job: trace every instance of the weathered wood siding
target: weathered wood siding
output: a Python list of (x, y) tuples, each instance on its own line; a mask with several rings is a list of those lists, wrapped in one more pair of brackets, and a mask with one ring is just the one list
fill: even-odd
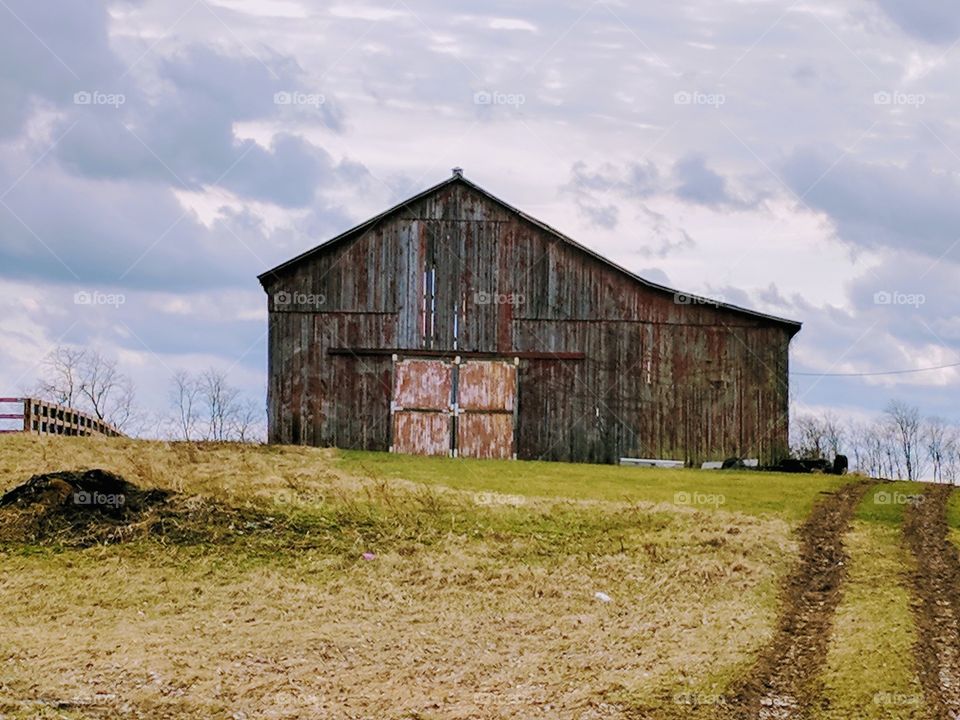
[[(650, 288), (466, 186), (455, 182), (409, 205), (361, 233), (263, 279), (269, 303), (269, 416), (270, 441), (386, 450), (390, 443), (391, 356), (360, 352), (364, 349), (387, 349), (511, 353), (584, 353), (584, 360), (533, 358), (521, 361), (519, 385), (519, 457), (611, 463), (621, 456), (677, 458), (692, 462), (738, 455), (775, 459), (787, 448), (788, 356), (791, 326), (704, 303), (683, 304), (671, 292)], [(433, 333), (424, 306), (425, 283), (430, 286), (430, 269), (435, 267)], [(330, 349), (355, 349), (357, 353), (330, 355)]]

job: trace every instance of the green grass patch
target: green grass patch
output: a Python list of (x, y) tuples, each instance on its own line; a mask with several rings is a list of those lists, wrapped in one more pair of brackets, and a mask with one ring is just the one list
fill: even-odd
[(432, 487), (424, 487), (416, 493), (381, 485), (355, 498), (342, 497), (291, 512), (288, 529), (293, 536), (283, 539), (288, 545), (324, 549), (350, 556), (370, 550), (396, 550), (404, 555), (451, 538), (488, 542), (502, 556), (523, 559), (600, 555), (625, 551), (632, 537), (655, 534), (671, 526), (683, 525), (686, 521), (674, 513), (656, 512), (635, 505), (623, 507), (588, 506), (569, 503), (528, 503), (519, 499), (510, 500), (519, 504), (497, 504), (490, 498), (475, 499), (458, 494), (441, 493)]
[(951, 493), (947, 506), (947, 523), (951, 529), (960, 531), (960, 494), (954, 490)]
[(766, 473), (747, 471), (705, 471), (693, 469), (662, 469), (531, 461), (506, 461), (416, 457), (396, 454), (360, 451), (339, 451), (338, 467), (351, 474), (380, 479), (404, 479), (428, 485), (440, 485), (464, 491), (518, 496), (637, 502), (664, 502), (691, 506), (701, 510), (720, 509), (754, 515), (777, 515), (792, 522), (805, 518), (820, 494), (833, 490), (848, 482), (848, 478), (826, 475)]
[(917, 501), (924, 491), (925, 487), (923, 483), (899, 481), (901, 482), (880, 483), (866, 494), (857, 509), (856, 518), (863, 521), (883, 524), (889, 526), (898, 526), (902, 524), (905, 508), (911, 503)]
[(838, 609), (823, 678), (828, 705), (816, 717), (820, 720), (846, 720), (853, 717), (869, 720), (891, 719), (902, 720), (926, 718), (922, 689), (916, 676), (913, 651), (916, 635), (910, 603), (909, 574), (913, 561), (903, 544), (900, 528), (889, 524), (890, 512), (876, 512), (871, 505), (862, 505), (860, 514), (872, 514), (871, 520), (855, 520), (845, 540), (850, 559), (849, 575), (845, 584), (843, 599)]

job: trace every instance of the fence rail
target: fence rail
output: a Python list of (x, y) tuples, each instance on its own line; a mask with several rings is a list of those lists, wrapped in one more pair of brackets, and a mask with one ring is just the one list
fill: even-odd
[(20, 421), (21, 427), (14, 429), (0, 429), (0, 433), (8, 434), (22, 432), (43, 435), (88, 436), (95, 435), (114, 437), (122, 437), (123, 433), (110, 424), (88, 414), (69, 407), (34, 398), (8, 398), (0, 397), (0, 420), (13, 420)]

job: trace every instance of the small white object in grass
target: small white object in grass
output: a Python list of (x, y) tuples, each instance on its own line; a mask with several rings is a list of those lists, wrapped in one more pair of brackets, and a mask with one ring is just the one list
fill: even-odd
[(594, 595), (595, 598), (601, 602), (608, 603), (612, 601), (612, 598), (607, 594), (600, 591), (596, 591)]

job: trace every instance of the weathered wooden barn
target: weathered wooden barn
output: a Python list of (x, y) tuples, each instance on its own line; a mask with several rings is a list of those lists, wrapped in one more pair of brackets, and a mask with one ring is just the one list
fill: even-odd
[(675, 291), (639, 278), (477, 186), (455, 169), (452, 177), (319, 246), (259, 276), (269, 303), (269, 438), (273, 442), (469, 456), (615, 463), (622, 456), (682, 459), (690, 463), (739, 455), (775, 460), (787, 451), (788, 346), (801, 324)]

